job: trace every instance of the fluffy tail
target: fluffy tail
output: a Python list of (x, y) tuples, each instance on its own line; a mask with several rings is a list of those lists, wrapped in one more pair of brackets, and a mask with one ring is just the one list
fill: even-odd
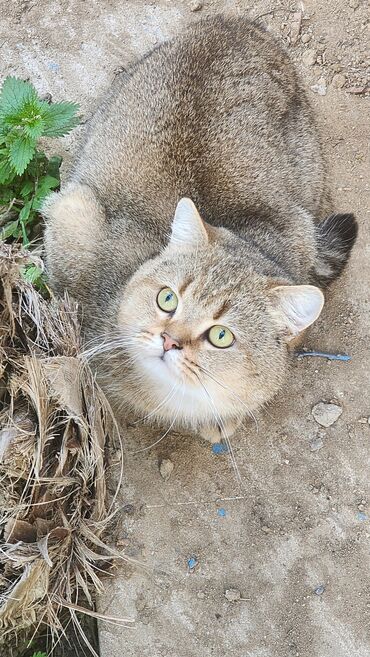
[(329, 284), (341, 274), (349, 258), (353, 246), (356, 240), (358, 233), (358, 225), (354, 215), (350, 214), (333, 214), (317, 225), (317, 244), (318, 254), (317, 263), (315, 269), (315, 276), (317, 283), (323, 287)]

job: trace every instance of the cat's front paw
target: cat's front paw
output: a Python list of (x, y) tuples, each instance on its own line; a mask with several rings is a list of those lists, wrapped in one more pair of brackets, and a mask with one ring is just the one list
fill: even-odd
[(212, 426), (206, 426), (201, 429), (199, 433), (202, 438), (212, 444), (219, 443), (221, 440), (222, 435), (221, 432), (220, 427)]
[(207, 425), (202, 428), (199, 433), (202, 438), (206, 440), (212, 444), (218, 443), (222, 440), (224, 440), (231, 437), (235, 432), (240, 425), (241, 422), (231, 420), (223, 422), (222, 429), (220, 425)]

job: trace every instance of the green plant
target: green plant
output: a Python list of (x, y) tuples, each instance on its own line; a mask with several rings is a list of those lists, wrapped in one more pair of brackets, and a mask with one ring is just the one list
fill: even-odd
[(46, 653), (42, 652), (37, 652), (32, 655), (32, 657), (47, 657)]
[[(60, 137), (65, 135), (79, 123), (78, 105), (70, 102), (49, 103), (39, 97), (35, 88), (31, 83), (12, 77), (6, 77), (0, 92), (0, 240), (20, 240), (25, 247), (40, 234), (40, 218), (39, 211), (44, 200), (50, 191), (58, 188), (60, 184), (60, 177), (59, 173), (61, 158), (57, 156), (48, 158), (43, 151), (38, 149), (38, 140), (42, 137)], [(35, 280), (36, 272), (28, 269), (28, 278)]]

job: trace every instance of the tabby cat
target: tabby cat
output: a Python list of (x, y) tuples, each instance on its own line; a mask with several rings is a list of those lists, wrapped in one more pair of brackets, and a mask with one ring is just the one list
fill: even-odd
[(341, 273), (356, 238), (357, 224), (352, 214), (330, 214), (330, 203), (319, 139), (307, 98), (289, 58), (269, 33), (247, 20), (218, 17), (193, 24), (181, 36), (158, 47), (118, 77), (89, 124), (78, 158), (62, 192), (51, 196), (45, 206), (47, 264), (52, 285), (59, 294), (66, 288), (81, 304), (85, 339), (103, 386), (118, 415), (130, 408), (142, 417), (167, 425), (188, 428), (214, 441), (231, 434), (246, 415), (251, 415), (274, 395), (281, 385), (290, 364), (289, 343), (317, 319), (325, 302), (322, 289)]

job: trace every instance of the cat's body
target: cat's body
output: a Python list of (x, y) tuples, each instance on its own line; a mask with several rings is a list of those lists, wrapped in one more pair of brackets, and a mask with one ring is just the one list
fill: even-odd
[[(356, 225), (351, 215), (335, 215), (324, 221), (329, 206), (320, 146), (308, 103), (290, 60), (269, 35), (245, 19), (218, 19), (194, 24), (183, 37), (161, 46), (117, 78), (111, 90), (91, 122), (87, 136), (66, 188), (46, 204), (46, 244), (51, 283), (60, 293), (65, 287), (82, 303), (87, 340), (100, 336), (102, 342), (121, 336), (121, 345), (98, 363), (101, 378), (116, 408), (129, 404), (141, 414), (199, 429), (214, 424), (232, 426), (242, 415), (266, 402), (278, 389), (289, 360), (282, 334), (296, 335), (319, 315), (323, 297), (310, 284), (324, 285), (341, 272), (356, 236)], [(205, 337), (210, 326), (215, 322), (231, 327), (235, 342), (228, 348), (215, 348)], [(175, 290), (178, 307), (169, 313), (152, 304), (161, 288)], [(172, 225), (177, 202), (183, 197), (191, 197), (208, 227), (204, 227), (191, 203), (182, 203)], [(144, 358), (135, 353), (148, 339), (151, 344)], [(163, 346), (164, 334), (174, 339), (168, 350)], [(182, 368), (196, 367), (195, 376)], [(170, 364), (157, 366), (164, 356)]]

